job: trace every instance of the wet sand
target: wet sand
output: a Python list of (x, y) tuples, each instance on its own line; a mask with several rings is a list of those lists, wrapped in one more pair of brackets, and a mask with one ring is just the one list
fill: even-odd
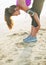
[(5, 36), (5, 35), (2, 37), (0, 37), (0, 65), (46, 65), (46, 30), (45, 29), (41, 29), (38, 33), (37, 37), (38, 39), (38, 41), (33, 43), (25, 43), (24, 44), (23, 39), (29, 35), (29, 32), (25, 32), (15, 33), (14, 34)]

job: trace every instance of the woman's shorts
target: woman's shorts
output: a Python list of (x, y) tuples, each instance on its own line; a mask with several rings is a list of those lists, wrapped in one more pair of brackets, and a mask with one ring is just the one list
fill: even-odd
[(40, 16), (40, 12), (37, 12), (32, 10), (34, 9), (30, 9), (26, 11), (28, 12), (26, 13), (31, 14), (32, 20), (32, 25), (35, 27), (39, 26), (38, 25), (35, 20), (34, 17), (33, 17), (35, 12), (38, 14), (38, 18)]

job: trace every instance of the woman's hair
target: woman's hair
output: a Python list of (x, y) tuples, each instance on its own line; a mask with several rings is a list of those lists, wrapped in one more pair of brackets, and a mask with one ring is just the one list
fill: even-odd
[(13, 24), (11, 19), (10, 18), (14, 12), (16, 7), (18, 6), (15, 5), (10, 6), (9, 8), (5, 8), (5, 20), (10, 30), (11, 29), (12, 29)]

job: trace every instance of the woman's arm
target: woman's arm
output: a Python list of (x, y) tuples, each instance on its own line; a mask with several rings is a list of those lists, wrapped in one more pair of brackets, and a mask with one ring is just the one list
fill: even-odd
[(27, 11), (29, 9), (25, 2), (27, 1), (23, 0), (18, 0), (18, 5), (20, 8), (21, 9), (25, 11)]

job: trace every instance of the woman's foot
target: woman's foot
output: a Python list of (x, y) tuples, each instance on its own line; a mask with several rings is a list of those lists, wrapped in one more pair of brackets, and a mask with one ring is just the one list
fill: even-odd
[(26, 38), (22, 40), (26, 43), (37, 42), (37, 37), (34, 37), (30, 35), (31, 36), (29, 36)]

